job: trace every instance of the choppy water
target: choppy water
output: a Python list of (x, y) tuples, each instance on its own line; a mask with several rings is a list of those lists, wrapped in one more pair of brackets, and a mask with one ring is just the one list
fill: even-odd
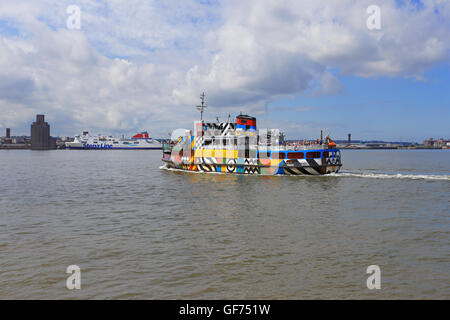
[[(43, 152), (1, 150), (0, 155), (0, 298), (51, 299), (67, 298), (220, 299), (388, 298), (450, 298), (450, 151), (343, 151), (343, 172), (335, 176), (321, 177), (272, 177), (187, 173), (160, 169), (160, 151), (87, 151), (59, 150)], [(73, 264), (81, 267), (81, 290), (67, 290), (65, 268)], [(366, 268), (374, 264), (381, 267), (381, 290), (368, 290)]]

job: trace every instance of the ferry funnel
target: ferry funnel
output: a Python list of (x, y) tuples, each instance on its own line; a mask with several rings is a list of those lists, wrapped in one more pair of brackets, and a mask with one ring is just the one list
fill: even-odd
[(256, 119), (257, 118), (246, 115), (238, 115), (236, 118), (236, 129), (242, 129), (245, 131), (256, 131)]

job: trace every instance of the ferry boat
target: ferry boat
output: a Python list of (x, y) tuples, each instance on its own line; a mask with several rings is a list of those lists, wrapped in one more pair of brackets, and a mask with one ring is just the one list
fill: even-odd
[[(235, 121), (228, 121), (224, 123), (218, 123), (204, 122), (201, 115), (201, 121), (194, 121), (194, 132), (187, 130), (179, 137), (173, 137), (169, 143), (163, 144), (163, 151), (162, 160), (169, 168), (200, 172), (211, 172), (235, 174), (284, 175), (320, 175), (336, 173), (341, 169), (341, 152), (336, 145), (328, 135), (314, 144), (308, 145), (293, 145), (284, 141), (284, 135), (277, 129), (261, 129), (257, 130), (255, 117), (241, 114), (237, 116)], [(202, 95), (202, 104), (199, 108), (202, 116), (204, 107), (204, 95)]]
[(162, 144), (159, 142), (150, 138), (148, 132), (142, 132), (135, 135), (130, 139), (120, 139), (109, 136), (97, 135), (99, 136), (92, 136), (86, 131), (79, 135), (76, 135), (73, 142), (66, 142), (65, 146), (68, 149), (88, 149), (103, 150), (107, 149), (114, 150), (124, 150), (137, 149), (141, 150), (162, 149)]

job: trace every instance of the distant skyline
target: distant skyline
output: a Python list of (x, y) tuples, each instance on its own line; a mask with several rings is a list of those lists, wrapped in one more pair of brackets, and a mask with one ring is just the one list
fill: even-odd
[[(336, 139), (346, 139), (349, 132), (354, 140), (419, 141), (431, 138), (450, 138), (450, 1), (428, 0), (393, 0), (265, 1), (257, 0), (163, 1), (138, 1), (48, 0), (44, 1), (4, 0), (0, 3), (0, 137), (9, 126), (13, 135), (29, 135), (30, 125), (38, 113), (45, 114), (53, 136), (72, 136), (84, 130), (97, 134), (129, 135), (147, 129), (153, 137), (162, 138), (175, 128), (192, 128), (192, 122), (200, 117), (194, 106), (199, 103), (199, 96), (204, 90), (208, 107), (203, 118), (213, 121), (243, 112), (257, 117), (258, 127), (278, 128), (286, 132), (288, 139), (317, 137), (322, 129)], [(369, 8), (372, 4), (379, 7), (380, 26), (369, 28), (368, 23), (377, 18)], [(76, 8), (80, 9), (80, 26), (78, 30)]]

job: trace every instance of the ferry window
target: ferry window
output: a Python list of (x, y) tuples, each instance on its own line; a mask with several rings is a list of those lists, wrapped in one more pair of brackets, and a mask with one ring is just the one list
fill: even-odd
[(327, 158), (328, 156), (329, 158), (329, 152), (328, 151), (324, 151), (323, 153), (323, 157)]
[(286, 155), (284, 152), (281, 152), (277, 153), (272, 153), (272, 159), (285, 159)]
[(287, 154), (287, 158), (290, 159), (303, 159), (303, 153), (301, 152), (290, 152)]
[(117, 144), (119, 143), (116, 141), (112, 143)]
[(321, 158), (321, 156), (320, 152), (309, 152), (306, 154), (306, 158), (310, 159), (315, 158)]
[(139, 142), (137, 141), (135, 142), (133, 143), (135, 144), (139, 144)]

